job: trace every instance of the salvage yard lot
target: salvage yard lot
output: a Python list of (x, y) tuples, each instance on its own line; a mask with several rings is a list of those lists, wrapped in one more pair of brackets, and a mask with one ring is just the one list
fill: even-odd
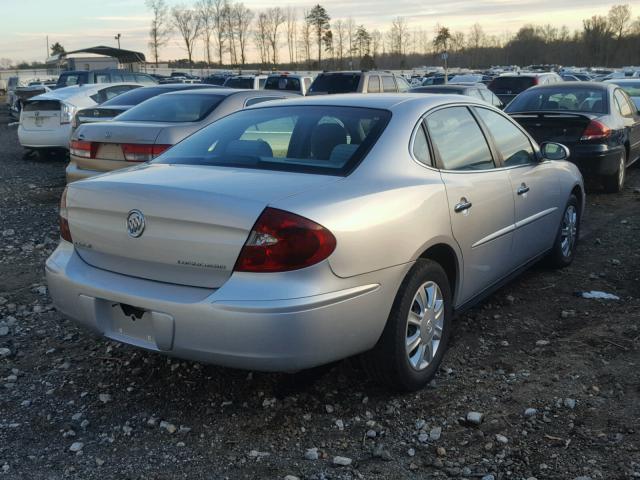
[[(0, 474), (15, 479), (101, 478), (160, 479), (284, 478), (287, 474), (307, 479), (493, 478), (497, 479), (618, 479), (640, 477), (640, 250), (640, 167), (629, 169), (627, 186), (620, 196), (589, 192), (579, 252), (571, 268), (555, 272), (537, 266), (455, 321), (451, 348), (435, 381), (426, 390), (410, 395), (390, 394), (367, 381), (357, 361), (346, 361), (315, 371), (294, 375), (249, 373), (171, 359), (94, 337), (63, 318), (52, 308), (44, 280), (44, 261), (58, 243), (57, 204), (64, 185), (64, 158), (24, 158), (5, 110), (0, 115)], [(578, 298), (576, 292), (595, 290), (616, 294), (620, 301)], [(481, 412), (479, 425), (465, 420), (469, 412)], [(351, 458), (350, 465), (334, 465), (335, 456)]]

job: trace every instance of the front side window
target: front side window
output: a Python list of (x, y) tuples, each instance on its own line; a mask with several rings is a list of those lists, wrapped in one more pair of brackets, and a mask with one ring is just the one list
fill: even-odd
[(360, 161), (377, 140), (384, 129), (390, 117), (390, 112), (376, 109), (328, 106), (275, 106), (240, 111), (223, 118), (204, 128), (166, 152), (153, 163), (161, 163), (220, 166), (339, 175), (345, 175)]
[(504, 166), (514, 166), (535, 163), (536, 159), (533, 149), (529, 140), (525, 134), (510, 121), (499, 114), (483, 108), (477, 108), (476, 111), (481, 119), (485, 124), (494, 139), (496, 145), (503, 159)]
[(118, 121), (170, 122), (194, 122), (201, 121), (211, 113), (222, 101), (226, 97), (219, 95), (191, 94), (184, 94), (176, 95), (171, 94), (156, 96), (128, 110), (117, 117)]
[(437, 111), (428, 116), (426, 120), (431, 139), (438, 152), (442, 168), (446, 170), (484, 170), (496, 168), (487, 142), (477, 122), (466, 107), (452, 107)]

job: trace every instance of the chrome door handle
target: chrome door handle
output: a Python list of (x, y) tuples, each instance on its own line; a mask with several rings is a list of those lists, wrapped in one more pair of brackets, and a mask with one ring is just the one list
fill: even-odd
[(466, 211), (472, 207), (472, 203), (465, 198), (463, 198), (465, 197), (461, 198), (459, 203), (457, 203), (454, 207), (454, 212), (458, 213)]
[(524, 183), (522, 183), (520, 187), (517, 189), (517, 193), (518, 195), (522, 195), (530, 191), (530, 188)]

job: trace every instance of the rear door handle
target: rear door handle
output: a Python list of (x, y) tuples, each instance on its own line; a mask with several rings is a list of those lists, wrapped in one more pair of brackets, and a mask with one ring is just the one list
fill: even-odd
[(522, 183), (520, 187), (517, 189), (517, 193), (518, 195), (522, 195), (530, 191), (530, 188), (524, 183)]
[(465, 197), (461, 198), (459, 203), (457, 203), (454, 207), (454, 212), (459, 213), (466, 211), (472, 207), (472, 203), (465, 198), (463, 198)]

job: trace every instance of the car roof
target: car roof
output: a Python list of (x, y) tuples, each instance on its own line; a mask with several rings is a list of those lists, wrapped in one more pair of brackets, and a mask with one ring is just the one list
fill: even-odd
[(508, 73), (504, 73), (500, 74), (497, 78), (508, 77), (537, 77), (545, 75), (557, 75), (557, 73), (553, 72), (506, 72)]
[(531, 90), (552, 89), (562, 88), (585, 89), (595, 89), (606, 90), (614, 88), (616, 84), (610, 83), (600, 82), (578, 81), (567, 81), (546, 85), (540, 85), (531, 87), (527, 91)]
[(295, 96), (290, 99), (281, 100), (277, 103), (259, 104), (249, 108), (266, 108), (270, 106), (307, 106), (312, 105), (316, 106), (353, 107), (393, 110), (402, 105), (411, 105), (425, 109), (450, 103), (471, 103), (486, 106), (486, 102), (469, 97), (462, 97), (458, 95), (429, 95), (408, 92), (408, 93), (371, 94), (367, 95), (357, 94), (323, 95), (305, 97)]
[(639, 83), (640, 81), (640, 77), (628, 77), (624, 78), (618, 78), (608, 79), (601, 82), (600, 83), (614, 84), (635, 83)]
[(322, 72), (318, 75), (344, 74), (380, 74), (397, 75), (392, 72), (381, 70), (344, 70), (342, 71), (328, 71)]
[(187, 89), (169, 92), (162, 96), (185, 95), (209, 95), (214, 94), (220, 96), (229, 96), (238, 94), (273, 96), (274, 94), (274, 90), (257, 90), (247, 89), (223, 88), (207, 85), (206, 88)]
[(473, 87), (469, 85), (460, 84), (456, 84), (452, 85), (446, 84), (448, 85), (432, 85), (420, 86), (412, 88), (409, 92), (417, 92), (440, 91), (445, 90), (456, 91), (463, 91)]
[(100, 89), (116, 86), (133, 86), (137, 88), (142, 88), (140, 84), (128, 82), (119, 82), (115, 83), (98, 83), (78, 85), (74, 85), (57, 89), (31, 98), (34, 99), (54, 99), (59, 100), (69, 98), (81, 94), (88, 94), (102, 90)]

